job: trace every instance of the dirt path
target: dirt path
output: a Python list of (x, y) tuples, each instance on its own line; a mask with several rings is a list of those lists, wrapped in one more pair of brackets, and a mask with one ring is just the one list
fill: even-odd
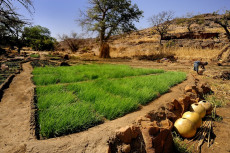
[(0, 152), (13, 152), (17, 150), (21, 150), (22, 152), (25, 150), (25, 146), (28, 141), (33, 138), (30, 133), (30, 118), (31, 114), (30, 109), (31, 98), (32, 100), (33, 85), (31, 81), (30, 80), (32, 69), (32, 68), (29, 63), (27, 63), (23, 65), (23, 68), (25, 70), (15, 77), (10, 85), (10, 87), (6, 90), (0, 103)]
[(142, 109), (115, 120), (107, 122), (98, 126), (91, 128), (86, 131), (65, 136), (46, 140), (37, 140), (31, 132), (30, 120), (31, 114), (31, 107), (30, 103), (32, 98), (33, 85), (30, 79), (32, 70), (32, 68), (28, 62), (23, 65), (23, 72), (16, 76), (8, 89), (6, 90), (1, 103), (0, 104), (0, 145), (1, 149), (0, 152), (50, 152), (48, 153), (57, 152), (77, 152), (100, 153), (105, 151), (106, 146), (108, 138), (113, 135), (116, 130), (120, 128), (130, 124), (138, 117), (143, 115), (152, 110), (158, 109), (167, 101), (169, 101), (182, 95), (182, 90), (187, 83), (195, 81), (190, 75), (188, 79), (179, 85), (172, 88), (170, 92), (162, 96), (156, 100), (145, 106)]

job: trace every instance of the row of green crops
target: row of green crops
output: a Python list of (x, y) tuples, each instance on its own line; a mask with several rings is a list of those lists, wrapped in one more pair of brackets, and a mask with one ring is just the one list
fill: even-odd
[[(52, 84), (46, 85), (37, 83), (36, 94), (37, 92), (38, 119), (40, 130), (40, 135), (43, 137), (48, 138), (75, 132), (83, 130), (103, 122), (104, 118), (111, 120), (122, 116), (137, 109), (141, 105), (145, 104), (156, 98), (158, 94), (162, 94), (168, 91), (172, 86), (181, 82), (186, 78), (186, 74), (181, 72), (165, 72), (161, 70), (136, 69), (126, 66), (104, 65), (77, 65), (79, 66), (66, 67), (69, 71), (74, 70), (72, 71), (85, 74), (90, 72), (98, 76), (97, 79), (88, 78), (88, 81), (80, 82), (79, 80), (75, 82), (70, 81), (66, 84)], [(43, 70), (42, 68), (35, 68), (33, 73), (35, 79), (37, 75), (42, 76)], [(54, 67), (47, 67), (43, 69), (46, 71), (50, 69), (54, 75)], [(57, 67), (58, 74), (60, 70), (64, 71), (61, 67)], [(118, 75), (118, 72), (122, 72), (123, 74)], [(70, 74), (74, 73), (65, 71)], [(156, 74), (154, 75), (147, 75), (149, 74)], [(95, 68), (99, 66), (101, 68)], [(61, 74), (57, 76), (63, 76)], [(85, 66), (86, 69), (82, 68)]]
[(98, 79), (117, 78), (121, 78), (129, 76), (135, 76), (151, 74), (161, 73), (165, 72), (163, 70), (147, 69), (142, 69), (138, 68), (134, 69), (128, 66), (122, 65), (110, 65), (106, 64), (102, 66), (101, 64), (91, 64), (89, 65), (79, 65), (68, 67), (45, 67), (35, 68), (33, 72), (34, 76), (34, 78), (33, 79), (36, 85), (44, 85), (60, 83), (69, 83), (83, 81)]

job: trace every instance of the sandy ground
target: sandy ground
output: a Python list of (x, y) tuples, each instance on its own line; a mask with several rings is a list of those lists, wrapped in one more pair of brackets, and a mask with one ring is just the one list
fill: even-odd
[[(145, 106), (141, 109), (118, 119), (112, 121), (108, 121), (105, 123), (89, 129), (86, 131), (65, 136), (44, 140), (37, 140), (34, 134), (34, 129), (32, 128), (30, 120), (31, 116), (31, 101), (33, 97), (32, 94), (34, 86), (30, 79), (31, 77), (32, 67), (28, 62), (23, 65), (23, 71), (14, 78), (9, 88), (5, 92), (2, 100), (0, 104), (0, 152), (18, 152), (16, 153), (25, 152), (47, 152), (51, 153), (56, 152), (70, 152), (100, 153), (105, 152), (107, 141), (115, 132), (118, 129), (134, 122), (136, 118), (143, 115), (152, 110), (156, 110), (166, 103), (166, 102), (179, 97), (183, 94), (183, 89), (189, 82), (193, 82), (194, 78), (189, 74), (187, 80), (171, 89), (169, 93), (163, 95), (154, 101)], [(171, 64), (168, 66), (165, 64), (161, 64), (155, 63), (155, 65), (151, 62), (141, 62), (136, 61), (129, 63), (118, 63), (121, 64), (128, 64), (136, 67), (165, 68), (171, 70), (178, 70), (191, 71), (191, 63), (183, 64)], [(223, 124), (226, 126), (226, 135), (218, 135), (223, 131), (216, 131), (216, 142), (220, 143), (222, 136), (225, 138), (224, 141), (229, 143), (229, 118), (230, 114), (229, 113), (224, 116)], [(228, 152), (226, 146), (223, 152)], [(214, 151), (218, 150), (216, 146)], [(229, 109), (225, 110), (229, 112)]]

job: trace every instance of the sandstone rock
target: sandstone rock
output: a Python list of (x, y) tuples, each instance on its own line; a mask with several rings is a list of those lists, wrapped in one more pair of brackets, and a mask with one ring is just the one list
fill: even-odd
[(167, 119), (165, 120), (164, 120), (160, 122), (161, 128), (170, 130), (171, 131), (173, 127), (173, 123), (169, 120)]
[(192, 90), (192, 86), (188, 85), (186, 85), (185, 88), (185, 92), (191, 92)]
[(176, 110), (181, 109), (181, 105), (179, 103), (177, 99), (174, 99), (172, 102), (174, 106), (174, 107)]
[(67, 54), (65, 54), (63, 58), (63, 59), (68, 60), (69, 60), (69, 55)]
[(9, 70), (9, 68), (6, 64), (2, 64), (1, 67), (1, 69), (2, 71)]
[(186, 99), (188, 98), (179, 98), (179, 100), (178, 100), (180, 104), (182, 107), (182, 114), (186, 111), (188, 110), (190, 102), (189, 104), (189, 101)]
[(137, 126), (132, 125), (131, 128), (131, 137), (133, 138), (137, 138), (137, 137), (140, 133), (140, 128)]
[(194, 103), (198, 103), (199, 102), (199, 98), (195, 99), (190, 99), (190, 105)]
[(153, 153), (157, 152), (168, 153), (172, 152), (173, 141), (171, 133), (171, 131), (167, 129), (162, 128), (160, 131), (156, 129), (158, 128), (161, 129), (158, 127), (150, 127), (147, 129), (142, 129), (142, 133), (145, 144), (145, 149), (147, 153)]
[(60, 66), (71, 66), (66, 62), (62, 62), (61, 61)]
[(199, 87), (197, 89), (199, 95), (202, 95), (203, 93), (203, 89)]
[(199, 83), (198, 86), (198, 88), (202, 88), (203, 90), (203, 94), (206, 94), (214, 92), (212, 91), (210, 85), (209, 87), (208, 83), (206, 83), (202, 82), (204, 83)]
[(141, 124), (142, 121), (150, 121), (150, 118), (149, 118), (142, 116), (140, 117), (139, 117), (134, 121), (138, 124)]
[(148, 153), (155, 153), (155, 149), (153, 147), (152, 142), (152, 138), (149, 133), (149, 129), (141, 129), (142, 134), (145, 145), (145, 151)]
[(131, 142), (132, 137), (131, 133), (131, 129), (130, 126), (126, 126), (126, 127), (119, 129), (116, 133), (117, 138), (118, 138), (123, 142), (127, 144)]
[(190, 99), (194, 99), (198, 98), (198, 95), (197, 95), (192, 92), (187, 92), (186, 95), (187, 96), (191, 97), (190, 98)]
[(128, 144), (124, 144), (123, 146), (122, 144), (122, 152), (125, 153), (130, 153), (131, 149), (131, 148), (130, 144), (126, 145)]
[(180, 111), (176, 110), (173, 111), (173, 112), (166, 110), (166, 116), (170, 121), (174, 122), (179, 118), (182, 116)]
[(174, 110), (174, 106), (175, 107), (172, 101), (171, 103), (167, 103), (165, 104), (165, 108), (170, 111)]
[(144, 128), (151, 126), (153, 126), (153, 123), (150, 121), (141, 121), (141, 127)]
[(191, 92), (195, 94), (196, 96), (198, 94), (197, 90), (194, 89), (193, 88)]
[(152, 145), (154, 149), (155, 152), (158, 153), (171, 153), (173, 149), (173, 139), (171, 134), (171, 130), (166, 129), (162, 129), (160, 133), (155, 137), (152, 140)]
[(151, 135), (156, 135), (160, 130), (161, 129), (157, 126), (150, 126), (146, 128), (150, 136)]

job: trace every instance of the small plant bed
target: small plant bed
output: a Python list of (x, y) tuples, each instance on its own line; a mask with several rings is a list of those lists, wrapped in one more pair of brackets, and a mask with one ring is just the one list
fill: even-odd
[(19, 72), (20, 66), (21, 61), (8, 61), (6, 62), (0, 62), (0, 67), (1, 65), (0, 70), (0, 85), (12, 74), (16, 73), (18, 70)]
[(31, 54), (30, 57), (35, 58), (39, 58), (41, 56), (38, 54)]
[(33, 80), (36, 86), (38, 113), (38, 123), (40, 130), (40, 138), (49, 138), (59, 136), (84, 130), (101, 123), (107, 119), (111, 120), (122, 116), (138, 109), (140, 105), (144, 105), (158, 97), (158, 95), (166, 93), (170, 88), (186, 79), (186, 74), (182, 72), (166, 72), (162, 70), (152, 69), (148, 69), (132, 68), (128, 66), (120, 65), (98, 64), (91, 64), (87, 65), (79, 65), (67, 67), (43, 67), (35, 68), (33, 72)]
[(52, 62), (48, 60), (44, 60), (34, 59), (31, 63), (31, 64), (33, 68), (36, 67), (52, 66), (57, 66), (57, 63)]

